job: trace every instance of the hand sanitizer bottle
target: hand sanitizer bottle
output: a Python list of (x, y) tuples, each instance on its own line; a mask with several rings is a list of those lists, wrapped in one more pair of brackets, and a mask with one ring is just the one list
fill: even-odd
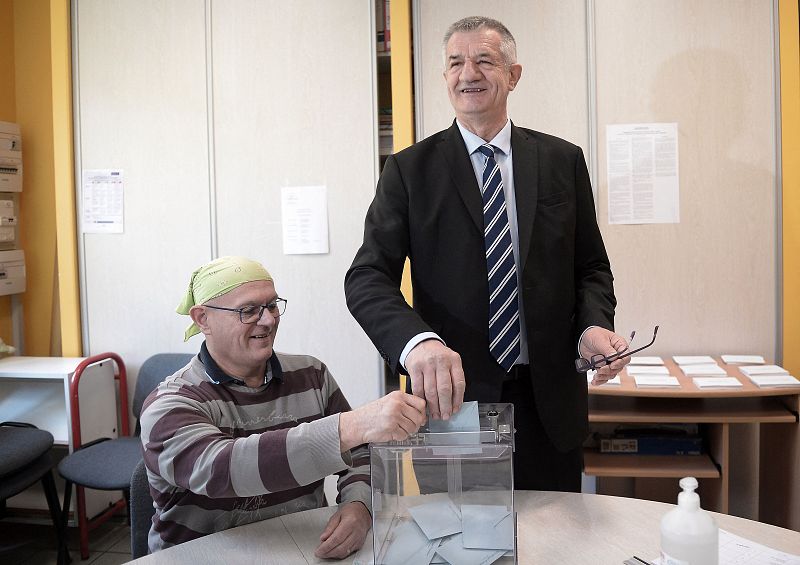
[(678, 506), (665, 514), (661, 521), (661, 565), (718, 565), (718, 527), (710, 514), (700, 508), (700, 499), (695, 490), (698, 486), (698, 481), (693, 477), (687, 477), (680, 480), (679, 485), (683, 490), (678, 496)]

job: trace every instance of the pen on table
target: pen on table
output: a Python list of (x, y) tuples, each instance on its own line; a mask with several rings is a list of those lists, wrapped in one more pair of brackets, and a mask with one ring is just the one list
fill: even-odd
[(654, 565), (649, 561), (645, 560), (636, 556), (632, 556), (631, 558), (624, 561), (624, 565)]

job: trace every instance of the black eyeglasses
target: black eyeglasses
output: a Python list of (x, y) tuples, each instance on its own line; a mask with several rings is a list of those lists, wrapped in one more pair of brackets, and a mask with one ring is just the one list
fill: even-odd
[(615, 361), (629, 356), (645, 349), (651, 346), (655, 342), (659, 326), (655, 326), (652, 339), (648, 344), (634, 350), (629, 350), (630, 344), (633, 340), (636, 333), (635, 331), (632, 332), (629, 340), (629, 346), (623, 350), (609, 356), (604, 356), (601, 354), (595, 354), (589, 359), (582, 358), (575, 359), (575, 366), (577, 371), (581, 372), (585, 372), (599, 368), (610, 364)]
[(261, 318), (265, 309), (274, 317), (277, 318), (284, 314), (286, 308), (287, 300), (282, 298), (278, 298), (273, 301), (264, 305), (252, 305), (237, 309), (221, 307), (204, 304), (205, 307), (217, 310), (221, 310), (234, 312), (238, 312), (242, 324), (252, 324), (258, 322)]

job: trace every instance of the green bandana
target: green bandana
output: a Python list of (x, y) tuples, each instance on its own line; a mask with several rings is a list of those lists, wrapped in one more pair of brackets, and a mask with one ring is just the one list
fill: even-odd
[[(191, 279), (186, 293), (176, 310), (178, 314), (188, 315), (192, 307), (196, 305), (201, 305), (234, 289), (248, 282), (259, 281), (273, 281), (271, 275), (260, 263), (244, 257), (234, 256), (228, 256), (219, 258), (199, 268), (192, 273)], [(200, 328), (193, 322), (185, 332), (185, 342), (194, 335), (200, 332)]]

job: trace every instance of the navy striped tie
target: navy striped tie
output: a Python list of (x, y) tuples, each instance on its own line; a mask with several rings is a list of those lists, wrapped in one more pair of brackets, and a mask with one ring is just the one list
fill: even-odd
[(517, 275), (512, 246), (512, 241), (501, 175), (492, 146), (486, 143), (477, 149), (487, 158), (484, 166), (482, 189), (485, 245), (488, 277), (489, 301), (489, 340), (491, 353), (507, 373), (520, 356), (520, 332)]

